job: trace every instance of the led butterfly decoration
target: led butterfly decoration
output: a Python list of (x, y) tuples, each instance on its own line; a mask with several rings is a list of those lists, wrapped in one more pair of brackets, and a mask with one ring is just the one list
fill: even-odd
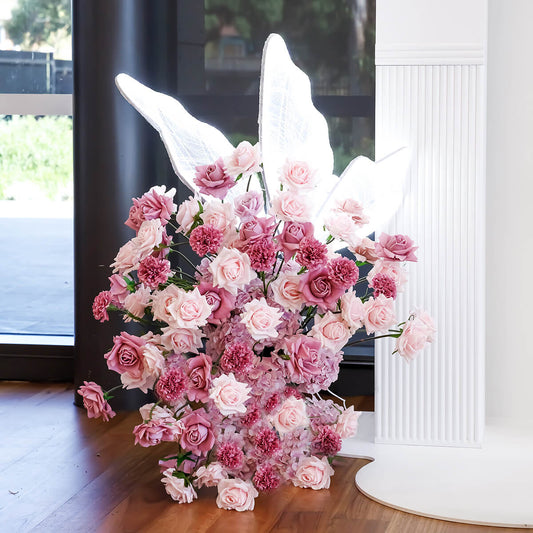
[[(311, 220), (316, 228), (322, 228), (328, 215), (339, 199), (354, 198), (363, 205), (370, 222), (357, 230), (361, 238), (382, 228), (395, 214), (403, 199), (403, 189), (409, 161), (406, 148), (401, 148), (376, 163), (363, 156), (355, 157), (339, 178), (333, 175), (333, 152), (330, 146), (327, 121), (312, 103), (310, 79), (292, 61), (282, 36), (271, 34), (265, 44), (262, 61), (259, 109), (259, 136), (263, 165), (262, 183), (268, 209), (274, 196), (280, 189), (279, 172), (286, 160), (305, 161), (317, 174), (317, 185), (307, 196), (313, 208)], [(194, 181), (197, 166), (211, 164), (221, 157), (229, 156), (235, 148), (222, 133), (214, 127), (198, 120), (187, 112), (180, 102), (169, 96), (152, 90), (126, 74), (116, 76), (116, 84), (123, 95), (160, 134), (177, 176), (191, 191), (200, 196), (198, 188)], [(228, 193), (227, 198), (231, 200), (243, 192), (247, 185), (245, 180), (240, 180)], [(345, 246), (338, 240), (332, 243), (333, 249)]]

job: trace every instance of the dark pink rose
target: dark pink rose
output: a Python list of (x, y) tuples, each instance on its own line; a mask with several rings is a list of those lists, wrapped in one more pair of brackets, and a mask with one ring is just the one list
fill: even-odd
[(212, 429), (212, 425), (207, 416), (205, 409), (202, 408), (195, 411), (181, 419), (185, 427), (180, 438), (180, 444), (184, 449), (189, 451), (198, 456), (205, 456), (213, 448), (215, 441), (215, 437)]
[(319, 375), (322, 371), (324, 366), (322, 354), (322, 347), (320, 341), (314, 338), (303, 335), (295, 335), (285, 339), (282, 345), (282, 350), (284, 354), (288, 355), (290, 359), (286, 361), (285, 366), (289, 380), (294, 383), (303, 383), (307, 382), (313, 377)]
[(154, 186), (139, 199), (139, 205), (143, 212), (144, 220), (152, 220), (159, 218), (163, 226), (166, 225), (170, 219), (177, 206), (172, 202), (176, 191), (175, 189), (171, 189), (166, 193), (166, 186)]
[(133, 198), (133, 204), (129, 211), (129, 218), (123, 223), (132, 229), (137, 232), (142, 224), (146, 219), (145, 219), (142, 207), (138, 198)]
[(219, 158), (215, 163), (208, 165), (204, 165), (196, 166), (196, 175), (193, 181), (198, 186), (201, 193), (213, 196), (222, 200), (226, 195), (229, 189), (235, 185), (235, 178), (232, 177), (225, 172), (223, 158)]
[(300, 243), (304, 238), (312, 238), (314, 234), (314, 228), (312, 222), (306, 222), (302, 223), (298, 222), (286, 222), (283, 227), (283, 230), (278, 237), (278, 242), (283, 252), (286, 261), (292, 257), (299, 249)]
[(254, 242), (267, 238), (271, 238), (273, 234), (276, 222), (274, 217), (253, 217), (242, 224), (239, 234), (240, 240), (239, 246), (244, 247)]
[(203, 353), (195, 357), (188, 359), (186, 364), (190, 385), (187, 394), (190, 401), (205, 402), (209, 396), (208, 390), (211, 383), (211, 377), (212, 361), (210, 357)]
[(413, 240), (409, 236), (399, 234), (391, 236), (383, 232), (380, 236), (379, 241), (375, 245), (375, 249), (378, 256), (384, 260), (395, 261), (412, 261), (416, 263), (417, 259), (414, 253), (418, 247), (414, 246)]
[(130, 293), (126, 281), (123, 276), (118, 274), (114, 274), (108, 278), (110, 282), (110, 292), (112, 296), (112, 303), (120, 307), (122, 307), (126, 298)]
[(210, 283), (203, 281), (198, 286), (199, 293), (205, 296), (207, 302), (211, 307), (211, 314), (207, 319), (209, 323), (216, 324), (220, 324), (224, 320), (229, 317), (231, 312), (235, 307), (236, 297), (225, 289), (219, 287), (215, 287)]
[(300, 290), (306, 303), (310, 305), (318, 305), (319, 308), (325, 310), (331, 310), (335, 309), (338, 300), (345, 290), (334, 282), (330, 277), (328, 266), (324, 266), (310, 271), (302, 275), (300, 281)]
[(104, 356), (107, 361), (108, 368), (120, 374), (127, 372), (133, 379), (141, 379), (144, 367), (142, 352), (146, 342), (144, 339), (130, 334), (126, 332), (122, 332), (119, 336), (115, 336), (113, 340), (114, 344), (113, 348)]
[(87, 411), (88, 418), (97, 418), (101, 417), (106, 422), (116, 414), (111, 408), (107, 401), (104, 398), (103, 392), (100, 386), (94, 382), (90, 382), (84, 381), (84, 385), (80, 386), (78, 392), (82, 397), (84, 406)]
[(101, 291), (95, 298), (92, 307), (93, 315), (95, 319), (101, 322), (107, 321), (109, 320), (109, 316), (107, 311), (107, 307), (112, 303), (112, 295), (110, 291)]

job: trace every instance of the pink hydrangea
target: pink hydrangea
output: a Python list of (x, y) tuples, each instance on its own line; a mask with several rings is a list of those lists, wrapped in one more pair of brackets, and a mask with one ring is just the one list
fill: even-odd
[(95, 319), (101, 322), (109, 321), (109, 316), (107, 311), (107, 307), (112, 303), (112, 295), (110, 291), (101, 291), (95, 298), (92, 307), (93, 315)]
[(205, 256), (207, 254), (216, 254), (219, 250), (223, 242), (224, 237), (223, 232), (211, 225), (206, 224), (197, 227), (193, 229), (190, 235), (189, 240), (190, 245), (194, 252), (201, 257)]
[(140, 282), (153, 289), (157, 289), (160, 284), (166, 283), (171, 273), (170, 262), (166, 259), (159, 259), (150, 255), (140, 262), (137, 274)]

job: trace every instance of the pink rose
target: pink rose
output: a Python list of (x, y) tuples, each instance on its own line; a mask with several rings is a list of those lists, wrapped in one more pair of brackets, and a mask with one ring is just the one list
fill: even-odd
[(364, 305), (364, 323), (367, 333), (371, 334), (377, 331), (384, 331), (394, 325), (396, 321), (394, 310), (394, 300), (387, 298), (380, 294), (377, 298), (370, 297)]
[(372, 264), (376, 262), (379, 258), (375, 252), (375, 243), (367, 237), (360, 239), (361, 240), (356, 239), (349, 248), (355, 255), (358, 261), (367, 262)]
[(241, 479), (222, 479), (218, 484), (218, 495), (216, 501), (218, 507), (224, 509), (241, 511), (254, 510), (255, 500), (259, 493), (252, 484)]
[(163, 235), (164, 229), (159, 219), (153, 219), (155, 220), (145, 221), (141, 226), (136, 237), (133, 239), (139, 255), (139, 261), (141, 261), (153, 253), (155, 247), (160, 245), (163, 240)]
[(112, 296), (112, 301), (115, 305), (119, 306), (123, 306), (125, 299), (130, 293), (127, 283), (123, 276), (117, 274), (113, 274), (112, 276), (108, 278), (110, 282), (110, 292)]
[(222, 479), (227, 479), (228, 475), (226, 471), (222, 465), (217, 462), (213, 462), (206, 466), (200, 466), (193, 475), (196, 477), (195, 485), (199, 488), (203, 486), (210, 487), (217, 486)]
[(304, 238), (311, 238), (314, 234), (314, 228), (312, 222), (303, 222), (305, 223), (287, 221), (284, 225), (282, 233), (277, 238), (279, 244), (283, 252), (286, 261), (292, 257), (299, 249), (300, 243)]
[(246, 412), (245, 402), (250, 398), (251, 388), (244, 383), (238, 382), (232, 372), (229, 375), (223, 374), (213, 380), (211, 389), (209, 391), (209, 396), (214, 402), (220, 413), (224, 416)]
[(280, 179), (281, 183), (291, 190), (312, 190), (316, 185), (317, 178), (315, 169), (311, 169), (305, 161), (292, 161), (287, 159), (280, 172)]
[(111, 408), (108, 402), (104, 398), (103, 392), (100, 386), (94, 382), (90, 382), (84, 381), (84, 385), (80, 386), (77, 392), (83, 397), (83, 404), (87, 412), (88, 418), (97, 418), (101, 417), (106, 422), (113, 418), (116, 414)]
[(264, 204), (262, 195), (256, 191), (249, 191), (235, 198), (234, 203), (235, 209), (235, 213), (243, 222), (253, 217), (263, 210)]
[(334, 427), (335, 431), (339, 434), (341, 438), (350, 438), (356, 435), (358, 427), (358, 420), (362, 412), (355, 412), (352, 405), (341, 413)]
[[(154, 381), (161, 375), (165, 367), (165, 358), (160, 348), (151, 342), (147, 342), (144, 347), (143, 354), (143, 364), (145, 372), (154, 378)], [(153, 387), (153, 382), (149, 387)]]
[(380, 259), (374, 265), (374, 266), (367, 275), (368, 282), (372, 284), (375, 277), (379, 274), (386, 276), (392, 279), (395, 283), (398, 291), (402, 289), (403, 285), (407, 282), (407, 275), (401, 263), (397, 261), (387, 261)]
[(126, 332), (122, 332), (119, 336), (115, 336), (113, 340), (114, 344), (113, 348), (104, 356), (107, 361), (108, 368), (120, 374), (127, 373), (136, 378), (141, 378), (144, 370), (143, 363), (143, 356), (142, 354), (146, 341), (139, 337), (130, 334)]
[[(130, 293), (125, 299), (124, 304), (124, 308), (130, 313), (136, 317), (140, 318), (144, 317), (145, 309), (149, 304), (151, 297), (151, 293), (150, 289), (142, 285), (133, 293)], [(132, 318), (125, 315), (125, 321), (128, 322), (132, 320)]]
[(240, 229), (240, 242), (242, 246), (245, 246), (263, 239), (272, 237), (276, 224), (274, 217), (253, 217), (243, 223)]
[(300, 277), (295, 273), (281, 273), (278, 278), (270, 284), (272, 289), (275, 301), (287, 310), (297, 312), (301, 310), (302, 305), (304, 302), (302, 294), (300, 290)]
[(314, 325), (309, 334), (318, 339), (323, 347), (329, 349), (334, 352), (337, 352), (341, 350), (351, 337), (351, 333), (348, 326), (339, 315), (328, 312), (322, 318), (318, 315), (315, 316)]
[(181, 419), (184, 426), (184, 430), (180, 438), (180, 444), (184, 449), (189, 451), (198, 456), (206, 456), (209, 451), (213, 448), (215, 441), (215, 437), (212, 429), (212, 425), (208, 418), (205, 409), (201, 408), (194, 411), (188, 415)]
[(178, 225), (178, 228), (182, 233), (187, 234), (191, 229), (194, 222), (194, 217), (198, 214), (201, 203), (199, 200), (194, 198), (191, 196), (186, 200), (179, 206), (176, 216), (176, 221)]
[(425, 328), (426, 334), (428, 338), (428, 342), (433, 342), (436, 329), (435, 324), (432, 317), (425, 311), (417, 309), (417, 310), (411, 312), (411, 320), (418, 326), (416, 327)]
[(171, 496), (171, 498), (181, 504), (184, 503), (190, 503), (197, 498), (197, 494), (191, 484), (186, 484), (184, 478), (175, 477), (173, 474), (174, 470), (171, 467), (163, 472), (163, 477), (161, 480), (165, 487), (166, 492)]
[(306, 428), (309, 424), (309, 419), (306, 410), (305, 400), (291, 396), (284, 401), (279, 409), (271, 419), (273, 425), (280, 435), (287, 433), (299, 428)]
[(224, 169), (224, 162), (222, 158), (219, 158), (214, 164), (196, 166), (196, 175), (193, 181), (198, 186), (201, 193), (216, 197), (216, 198), (223, 199), (226, 195), (229, 189), (235, 185), (235, 178), (226, 173)]
[(199, 292), (205, 297), (208, 304), (211, 308), (211, 314), (208, 318), (208, 323), (220, 325), (224, 320), (230, 317), (231, 312), (235, 307), (235, 296), (225, 289), (219, 287), (215, 287), (210, 283), (203, 281), (198, 286)]
[(142, 207), (139, 198), (133, 198), (133, 204), (130, 209), (128, 219), (123, 223), (132, 229), (137, 232), (140, 227), (142, 223), (145, 219)]
[(172, 284), (171, 284), (161, 291), (155, 292), (152, 295), (152, 312), (155, 319), (168, 323), (174, 323), (174, 318), (173, 313), (181, 297), (183, 290)]
[(349, 246), (356, 242), (357, 236), (357, 228), (350, 216), (344, 213), (334, 214), (326, 219), (325, 224), (326, 228), (332, 236), (346, 242)]
[(220, 200), (214, 199), (204, 205), (204, 210), (200, 217), (204, 224), (212, 226), (221, 231), (228, 242), (236, 235), (237, 218), (236, 217), (231, 203), (222, 203)]
[(253, 339), (257, 341), (274, 338), (278, 338), (278, 332), (276, 328), (281, 324), (281, 317), (283, 313), (280, 309), (269, 306), (264, 297), (259, 300), (255, 299), (245, 304), (244, 311), (241, 316), (241, 321), (246, 327)]
[(169, 285), (163, 291), (153, 294), (153, 299), (152, 310), (155, 318), (166, 322), (171, 326), (175, 328), (194, 329), (205, 325), (211, 313), (211, 309), (204, 296), (202, 296), (196, 288), (188, 292), (173, 285)]
[(251, 269), (250, 260), (247, 255), (235, 249), (224, 248), (214, 260), (209, 264), (209, 270), (213, 277), (213, 284), (224, 289), (236, 296), (238, 289), (244, 288), (250, 281), (256, 277), (255, 272)]
[(235, 178), (242, 174), (242, 180), (254, 174), (262, 171), (261, 162), (260, 146), (258, 142), (254, 147), (247, 141), (242, 141), (237, 147), (231, 155), (224, 160), (226, 173)]
[(426, 343), (430, 340), (428, 336), (428, 328), (420, 321), (415, 319), (408, 321), (396, 343), (396, 349), (403, 358), (409, 361), (413, 360), (417, 354), (419, 352), (423, 349)]
[(183, 430), (183, 426), (181, 422), (172, 418), (158, 419), (152, 418), (152, 420), (146, 421), (136, 426), (133, 431), (135, 438), (135, 444), (144, 447), (148, 447), (158, 445), (163, 441), (172, 442), (177, 441)]
[(310, 488), (314, 490), (327, 489), (330, 485), (330, 477), (335, 474), (333, 468), (330, 466), (326, 457), (319, 459), (315, 456), (300, 458), (293, 481), (293, 484), (298, 487), (306, 488)]
[(360, 203), (355, 200), (351, 198), (345, 199), (338, 199), (336, 203), (336, 207), (334, 209), (335, 212), (344, 213), (350, 216), (351, 220), (355, 223), (356, 226), (363, 226), (369, 222), (369, 218), (365, 215), (363, 211), (363, 207)]
[(211, 382), (211, 377), (212, 361), (210, 357), (203, 353), (199, 355), (188, 359), (186, 365), (190, 383), (190, 387), (187, 392), (187, 395), (190, 401), (206, 402), (209, 396), (209, 389)]
[(350, 291), (341, 296), (341, 314), (342, 318), (348, 325), (353, 333), (363, 326), (364, 310), (364, 305), (361, 299), (357, 297), (354, 291)]
[(166, 192), (166, 186), (154, 186), (140, 198), (139, 204), (143, 212), (144, 220), (150, 220), (159, 219), (162, 225), (166, 225), (170, 219), (173, 212), (175, 212), (177, 206), (173, 201), (176, 191), (175, 187)]
[(333, 283), (330, 277), (328, 268), (325, 266), (310, 271), (300, 276), (300, 288), (305, 302), (309, 305), (315, 305), (324, 310), (331, 310), (335, 309), (338, 300), (344, 291), (341, 287)]
[(178, 354), (193, 353), (198, 353), (198, 348), (202, 348), (202, 334), (201, 330), (193, 328), (176, 328), (171, 326), (162, 328), (161, 344), (168, 350)]
[(301, 222), (305, 222), (309, 220), (311, 216), (311, 207), (308, 199), (307, 199), (301, 195), (291, 191), (282, 191), (275, 196), (272, 201), (272, 213), (280, 219), (284, 221)]
[(124, 276), (133, 270), (137, 270), (141, 257), (140, 252), (134, 237), (134, 239), (127, 242), (120, 248), (113, 262), (110, 266), (113, 268), (113, 272)]
[(411, 238), (405, 235), (400, 235), (400, 234), (391, 236), (385, 233), (382, 233), (376, 245), (376, 253), (383, 259), (389, 261), (412, 261), (416, 263), (417, 259), (414, 253), (419, 247), (414, 246), (414, 243)]

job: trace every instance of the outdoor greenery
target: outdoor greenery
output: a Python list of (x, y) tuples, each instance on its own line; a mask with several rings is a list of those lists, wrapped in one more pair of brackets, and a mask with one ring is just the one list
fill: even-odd
[(72, 119), (68, 117), (54, 117), (50, 116), (38, 118), (31, 116), (0, 117), (0, 200), (39, 198), (53, 200), (64, 200), (72, 197)]

